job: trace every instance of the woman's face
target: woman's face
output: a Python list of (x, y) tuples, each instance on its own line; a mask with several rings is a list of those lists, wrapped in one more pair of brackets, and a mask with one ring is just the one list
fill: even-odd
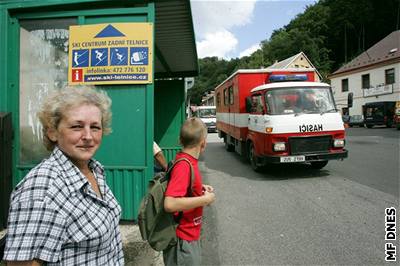
[(93, 105), (83, 105), (79, 106), (73, 107), (64, 112), (63, 116), (56, 130), (49, 130), (48, 135), (51, 140), (57, 143), (57, 145), (71, 160), (79, 168), (84, 167), (93, 156), (101, 144), (102, 136), (102, 115), (100, 109)]

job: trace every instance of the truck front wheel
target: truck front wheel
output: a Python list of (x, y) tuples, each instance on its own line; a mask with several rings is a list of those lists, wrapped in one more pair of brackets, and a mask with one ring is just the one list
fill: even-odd
[(323, 168), (324, 167), (328, 164), (328, 161), (318, 161), (314, 162), (311, 162), (311, 167), (314, 169), (318, 169), (318, 170)]
[(250, 143), (249, 146), (249, 159), (251, 166), (254, 171), (259, 172), (262, 170), (262, 166), (258, 164), (258, 159), (255, 153), (255, 151), (253, 143)]

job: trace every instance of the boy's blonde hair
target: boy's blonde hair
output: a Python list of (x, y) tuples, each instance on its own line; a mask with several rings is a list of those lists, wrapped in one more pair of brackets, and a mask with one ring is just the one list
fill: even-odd
[(202, 120), (198, 118), (188, 118), (183, 124), (180, 130), (180, 140), (179, 138), (181, 145), (185, 148), (191, 148), (196, 146), (200, 144), (207, 136), (207, 128)]

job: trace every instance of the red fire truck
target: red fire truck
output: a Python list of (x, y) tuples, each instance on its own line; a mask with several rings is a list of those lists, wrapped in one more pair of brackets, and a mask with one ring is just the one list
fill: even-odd
[(328, 160), (347, 158), (348, 152), (344, 149), (345, 143), (345, 131), (341, 116), (336, 107), (330, 86), (325, 83), (316, 82), (316, 70), (309, 69), (239, 70), (215, 88), (216, 98), (217, 126), (219, 137), (224, 139), (225, 146), (228, 151), (235, 151), (249, 159), (252, 167), (255, 171), (259, 171), (268, 163), (310, 163), (313, 168), (320, 169), (327, 165)]

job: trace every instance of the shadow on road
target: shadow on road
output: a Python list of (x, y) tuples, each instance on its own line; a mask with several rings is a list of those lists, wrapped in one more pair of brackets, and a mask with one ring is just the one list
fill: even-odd
[(224, 147), (224, 143), (208, 143), (205, 154), (200, 157), (200, 161), (204, 161), (207, 168), (225, 173), (234, 176), (238, 176), (256, 180), (264, 180), (275, 181), (298, 178), (314, 178), (329, 176), (329, 170), (317, 170), (313, 169), (307, 164), (269, 164), (259, 173), (254, 172), (248, 162), (238, 154), (233, 152), (227, 152)]

